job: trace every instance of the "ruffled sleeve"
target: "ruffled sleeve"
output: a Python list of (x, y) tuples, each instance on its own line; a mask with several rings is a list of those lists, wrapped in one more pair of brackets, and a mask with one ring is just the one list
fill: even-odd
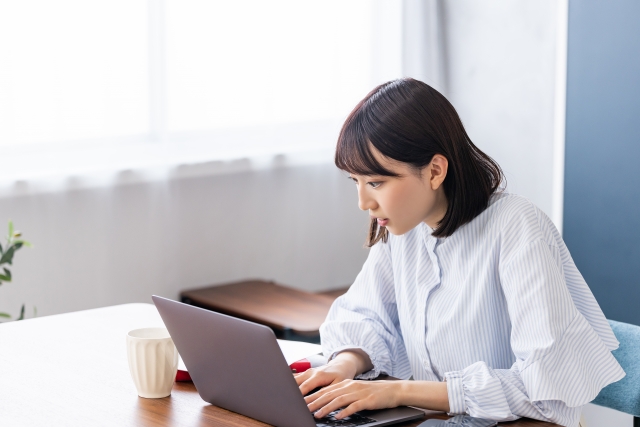
[[(611, 353), (611, 343), (603, 340), (603, 333), (598, 333), (575, 304), (565, 279), (562, 260), (557, 248), (542, 239), (536, 239), (522, 247), (510, 257), (508, 263), (500, 267), (501, 284), (507, 303), (511, 325), (511, 345), (516, 361), (510, 369), (494, 369), (479, 361), (462, 370), (446, 373), (451, 413), (467, 413), (473, 416), (508, 421), (524, 416), (569, 426), (577, 425), (581, 406), (593, 400), (603, 387), (624, 377), (624, 372)], [(589, 313), (601, 312), (594, 298), (589, 301), (580, 301), (581, 308), (589, 307)]]
[(341, 351), (357, 348), (363, 350), (370, 358), (374, 368), (370, 371), (358, 376), (359, 379), (372, 379), (383, 373), (406, 379), (411, 376), (411, 372), (400, 329), (394, 288), (392, 267), (388, 244), (379, 243), (372, 247), (369, 256), (357, 278), (346, 294), (338, 298), (333, 304), (324, 323), (320, 329), (321, 339), (324, 355), (330, 359)]

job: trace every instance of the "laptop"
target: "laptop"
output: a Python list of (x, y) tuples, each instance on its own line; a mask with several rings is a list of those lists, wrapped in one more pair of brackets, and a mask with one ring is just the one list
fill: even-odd
[(407, 407), (370, 411), (362, 411), (342, 420), (336, 420), (331, 416), (316, 420), (309, 410), (271, 329), (265, 326), (153, 295), (153, 300), (187, 368), (197, 390), (203, 400), (212, 404), (278, 427), (357, 426), (378, 427), (424, 417), (423, 411)]

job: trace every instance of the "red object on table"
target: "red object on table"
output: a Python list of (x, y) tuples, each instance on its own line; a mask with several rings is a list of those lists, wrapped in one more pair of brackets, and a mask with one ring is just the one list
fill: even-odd
[[(311, 361), (306, 358), (292, 363), (290, 366), (291, 370), (295, 373), (300, 373), (305, 371), (313, 367), (314, 367)], [(176, 376), (176, 381), (181, 382), (192, 381), (189, 373), (185, 370), (178, 370)]]
[(312, 367), (311, 362), (307, 359), (305, 358), (292, 363), (290, 366), (291, 370), (295, 373), (300, 373), (305, 371), (311, 368)]
[(327, 363), (326, 358), (321, 354), (315, 354), (302, 359), (292, 363), (289, 367), (296, 373), (300, 373), (305, 371), (311, 368), (315, 368), (323, 365)]
[(184, 370), (178, 370), (176, 374), (176, 378), (175, 381), (180, 382), (192, 381), (192, 380), (188, 371)]

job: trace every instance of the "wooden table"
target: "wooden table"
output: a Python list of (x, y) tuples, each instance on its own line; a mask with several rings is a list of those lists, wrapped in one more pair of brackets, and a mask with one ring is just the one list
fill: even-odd
[[(146, 399), (138, 397), (129, 373), (126, 356), (126, 333), (134, 328), (164, 326), (154, 306), (150, 304), (128, 304), (123, 305), (0, 324), (0, 425), (25, 427), (38, 426), (213, 426), (218, 427), (267, 426), (260, 422), (206, 403), (199, 396), (192, 383), (176, 383), (170, 397), (159, 399)], [(539, 427), (553, 425), (529, 420), (520, 420), (516, 422), (500, 424), (516, 427)], [(398, 427), (415, 427), (423, 420), (398, 425)], [(447, 418), (442, 414), (432, 414), (424, 418)]]
[(319, 343), (319, 328), (324, 321), (335, 296), (311, 293), (270, 282), (259, 280), (251, 280), (216, 286), (194, 289), (181, 292), (181, 300), (186, 303), (268, 326), (273, 329), (278, 338), (303, 340)]

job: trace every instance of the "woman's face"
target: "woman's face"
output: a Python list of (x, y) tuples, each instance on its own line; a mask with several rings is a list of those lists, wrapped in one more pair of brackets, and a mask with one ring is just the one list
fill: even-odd
[(407, 164), (386, 158), (377, 149), (372, 149), (374, 155), (380, 164), (388, 170), (398, 174), (398, 177), (350, 174), (350, 178), (354, 180), (358, 188), (359, 208), (363, 210), (368, 210), (371, 217), (376, 218), (380, 226), (386, 227), (389, 232), (395, 235), (402, 235), (414, 228), (423, 221), (432, 228), (436, 228), (437, 224), (445, 215), (447, 208), (447, 202), (442, 183), (446, 176), (448, 164), (447, 159), (441, 155), (435, 155), (431, 162), (419, 172)]

